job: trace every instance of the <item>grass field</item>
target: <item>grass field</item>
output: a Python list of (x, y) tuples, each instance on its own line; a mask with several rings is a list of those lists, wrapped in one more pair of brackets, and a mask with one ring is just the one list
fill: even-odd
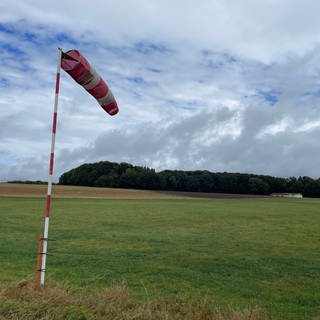
[[(52, 214), (49, 237), (54, 240), (49, 242), (47, 266), (47, 279), (69, 284), (73, 288), (101, 288), (119, 285), (127, 286), (130, 294), (138, 300), (154, 299), (160, 297), (174, 300), (178, 298), (183, 301), (206, 300), (223, 307), (227, 305), (242, 309), (257, 305), (265, 310), (274, 319), (312, 319), (320, 316), (320, 201), (316, 199), (253, 199), (230, 200), (178, 199), (80, 199), (56, 198), (52, 203)], [(3, 288), (24, 278), (33, 277), (36, 261), (37, 239), (42, 231), (43, 215), (45, 204), (44, 199), (28, 197), (4, 197), (0, 198), (0, 283)]]

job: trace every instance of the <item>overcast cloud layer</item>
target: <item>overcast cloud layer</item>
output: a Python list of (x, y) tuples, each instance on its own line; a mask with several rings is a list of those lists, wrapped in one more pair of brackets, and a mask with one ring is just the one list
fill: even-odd
[(58, 128), (56, 144), (55, 181), (65, 171), (83, 163), (105, 160), (144, 165), (160, 170), (165, 169), (201, 170), (258, 173), (285, 177), (304, 175), (319, 178), (320, 158), (319, 138), (320, 128), (320, 23), (320, 1), (275, 0), (247, 1), (226, 0), (180, 1), (130, 0), (118, 2), (105, 0), (50, 2), (37, 0), (15, 1), (1, 0), (0, 7), (0, 181), (19, 179), (45, 180), (48, 174), (48, 162), (51, 140), (51, 128), (54, 94), (57, 48), (69, 49), (76, 48), (82, 52), (108, 83), (118, 101), (120, 112), (116, 117), (109, 117), (93, 99), (66, 74), (62, 72), (58, 118)]

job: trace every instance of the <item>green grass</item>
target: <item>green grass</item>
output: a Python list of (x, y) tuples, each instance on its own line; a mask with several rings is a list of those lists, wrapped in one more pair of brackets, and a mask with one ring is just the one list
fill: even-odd
[[(48, 243), (47, 278), (68, 283), (76, 287), (102, 287), (124, 283), (128, 286), (130, 293), (139, 299), (162, 297), (182, 297), (186, 300), (207, 297), (222, 306), (231, 305), (242, 308), (252, 305), (260, 305), (275, 319), (310, 319), (320, 315), (320, 201), (316, 199), (302, 199), (194, 200), (132, 200), (54, 199), (52, 203), (52, 216), (50, 221), (49, 238), (54, 239)], [(28, 198), (0, 198), (0, 282), (3, 286), (26, 277), (33, 276), (36, 262), (37, 240), (42, 229), (45, 204), (43, 200)]]

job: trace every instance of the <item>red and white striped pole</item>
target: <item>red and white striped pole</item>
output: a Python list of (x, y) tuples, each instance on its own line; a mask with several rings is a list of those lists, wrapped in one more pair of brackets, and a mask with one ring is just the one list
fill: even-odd
[(54, 106), (53, 121), (52, 130), (52, 136), (51, 147), (49, 168), (48, 185), (46, 203), (46, 207), (44, 229), (43, 237), (42, 256), (40, 282), (41, 287), (44, 285), (45, 277), (46, 260), (48, 239), (49, 220), (50, 216), (51, 206), (52, 182), (53, 175), (54, 161), (55, 140), (56, 134), (57, 123), (58, 101), (59, 93), (60, 75), (62, 51), (59, 47), (58, 52), (57, 70), (56, 77), (55, 97)]

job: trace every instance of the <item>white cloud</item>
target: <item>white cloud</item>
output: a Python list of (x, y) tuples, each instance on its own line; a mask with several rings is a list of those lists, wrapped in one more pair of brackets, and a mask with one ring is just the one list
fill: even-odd
[(204, 48), (216, 48), (249, 58), (268, 61), (276, 59), (281, 55), (293, 53), (303, 55), (319, 42), (319, 21), (317, 13), (320, 8), (320, 3), (313, 0), (300, 1), (296, 0), (291, 1), (287, 0), (277, 1), (265, 0), (261, 1), (209, 0), (194, 1), (144, 0), (124, 1), (116, 3), (114, 1), (96, 0), (89, 3), (85, 0), (57, 2), (47, 2), (39, 0), (15, 1), (3, 0), (0, 8), (1, 12), (0, 19), (5, 22), (15, 22), (20, 19), (26, 19), (61, 31), (65, 28), (74, 35), (81, 35), (83, 39), (89, 40), (94, 37), (105, 43), (111, 43), (122, 44), (143, 39), (151, 39), (155, 41), (164, 41), (181, 47)]
[(212, 1), (155, 1), (139, 0), (116, 3), (112, 1), (82, 1), (48, 2), (36, 0), (19, 2), (3, 0), (0, 5), (0, 135), (0, 180), (17, 179), (46, 179), (52, 118), (57, 47), (70, 48), (76, 47), (84, 54), (107, 81), (120, 106), (120, 114), (110, 118), (88, 94), (67, 75), (62, 72), (58, 120), (55, 178), (65, 171), (81, 163), (102, 160), (125, 161), (157, 168), (204, 169), (215, 171), (233, 171), (265, 173), (284, 176), (304, 174), (319, 178), (320, 155), (316, 144), (319, 127), (320, 74), (319, 33), (320, 21), (317, 15), (320, 5), (314, 1)]

